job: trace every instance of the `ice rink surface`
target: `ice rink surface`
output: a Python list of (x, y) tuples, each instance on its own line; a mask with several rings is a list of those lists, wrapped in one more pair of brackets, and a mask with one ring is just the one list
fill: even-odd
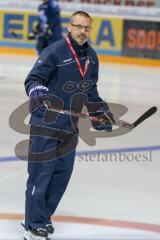
[[(154, 115), (130, 132), (125, 129), (116, 129), (111, 133), (100, 133), (89, 130), (90, 126), (89, 122), (85, 120), (80, 120), (80, 135), (73, 175), (67, 190), (56, 212), (56, 216), (54, 220), (54, 224), (56, 228), (53, 239), (71, 239), (78, 240), (82, 239), (129, 240), (133, 239), (138, 240), (160, 240), (160, 163), (159, 155), (160, 151), (160, 113), (159, 109), (160, 81), (160, 69), (158, 68), (106, 63), (108, 64), (100, 64), (99, 81), (98, 89), (102, 98), (110, 103), (110, 106), (116, 117), (120, 115), (123, 120), (133, 122), (151, 106), (158, 106), (158, 111)], [(14, 110), (28, 100), (24, 90), (24, 80), (35, 61), (35, 57), (24, 56), (4, 55), (0, 55), (0, 240), (17, 240), (22, 239), (23, 231), (19, 223), (23, 217), (24, 211), (25, 184), (27, 177), (27, 166), (26, 162), (16, 159), (15, 154), (15, 147), (17, 143), (28, 138), (28, 134), (18, 132), (11, 128), (9, 124), (10, 117)], [(16, 129), (20, 126), (15, 123)]]

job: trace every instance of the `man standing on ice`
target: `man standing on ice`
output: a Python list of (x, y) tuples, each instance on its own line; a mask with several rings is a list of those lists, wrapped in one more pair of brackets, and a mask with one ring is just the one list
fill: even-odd
[[(25, 232), (24, 239), (27, 240), (33, 239), (38, 240), (44, 240), (55, 231), (51, 221), (51, 217), (54, 213), (67, 187), (73, 168), (75, 156), (75, 152), (78, 136), (78, 118), (66, 115), (53, 113), (47, 110), (44, 105), (44, 101), (48, 102), (55, 108), (74, 111), (81, 112), (83, 105), (87, 106), (88, 112), (93, 116), (100, 117), (105, 121), (96, 122), (92, 122), (92, 127), (99, 131), (112, 131), (112, 124), (114, 120), (113, 116), (109, 109), (108, 104), (100, 98), (97, 90), (98, 72), (98, 59), (96, 53), (87, 42), (92, 28), (92, 20), (87, 12), (79, 11), (72, 14), (68, 28), (68, 33), (66, 37), (43, 50), (25, 81), (26, 92), (30, 99), (31, 121), (30, 144), (28, 158), (28, 171), (29, 175), (27, 183), (25, 213)], [(111, 121), (108, 120), (108, 115)]]

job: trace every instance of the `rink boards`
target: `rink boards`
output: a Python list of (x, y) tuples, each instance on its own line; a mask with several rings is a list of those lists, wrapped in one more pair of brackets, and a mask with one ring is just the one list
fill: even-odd
[[(143, 64), (155, 66), (160, 66), (160, 26), (157, 21), (144, 20), (140, 20), (124, 19), (121, 17), (109, 17), (103, 16), (94, 16), (93, 29), (89, 41), (99, 55), (102, 61), (122, 62)], [(31, 12), (27, 11), (4, 10), (0, 12), (0, 23), (1, 27), (0, 38), (0, 51), (5, 53), (9, 52), (27, 54), (35, 54), (35, 40), (27, 40), (27, 35), (32, 29), (37, 20), (37, 16), (36, 11)], [(67, 26), (69, 22), (69, 18), (70, 14), (62, 12), (62, 20), (63, 34), (65, 35), (67, 32)]]

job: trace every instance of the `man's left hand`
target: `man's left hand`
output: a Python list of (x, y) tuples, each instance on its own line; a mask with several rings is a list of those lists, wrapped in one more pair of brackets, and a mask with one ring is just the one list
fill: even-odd
[(115, 123), (115, 122), (112, 112), (109, 110), (105, 111), (100, 111), (92, 113), (90, 113), (90, 115), (98, 118), (100, 120), (98, 121), (91, 121), (93, 128), (99, 131), (104, 131), (102, 130), (110, 132), (112, 131), (112, 125), (116, 124)]

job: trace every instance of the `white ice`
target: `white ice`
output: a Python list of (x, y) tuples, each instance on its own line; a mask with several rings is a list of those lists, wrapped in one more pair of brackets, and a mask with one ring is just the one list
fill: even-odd
[[(102, 98), (109, 102), (112, 109), (116, 113), (115, 104), (121, 104), (128, 108), (128, 111), (120, 118), (126, 121), (132, 122), (136, 119), (149, 108), (154, 105), (158, 107), (157, 113), (152, 116), (139, 126), (130, 132), (117, 136), (113, 136), (112, 134), (100, 133), (91, 132), (85, 137), (83, 129), (89, 127), (90, 123), (82, 120), (80, 126), (80, 138), (77, 150), (79, 153), (89, 151), (88, 155), (80, 155), (76, 158), (74, 170), (69, 186), (56, 212), (56, 215), (86, 217), (102, 219), (108, 219), (159, 225), (159, 233), (139, 230), (103, 226), (65, 223), (59, 223), (55, 222), (56, 228), (56, 232), (55, 239), (71, 238), (70, 232), (73, 230), (74, 239), (78, 238), (93, 239), (160, 239), (160, 186), (159, 188), (160, 176), (159, 172), (160, 164), (159, 158), (160, 144), (159, 96), (160, 90), (160, 68), (107, 63), (103, 65), (101, 62), (100, 67), (98, 90)], [(10, 239), (14, 234), (14, 239), (21, 239), (22, 231), (19, 225), (18, 221), (5, 220), (1, 219), (1, 215), (7, 213), (11, 214), (24, 213), (25, 184), (27, 177), (27, 167), (25, 162), (21, 161), (13, 161), (15, 156), (15, 146), (19, 141), (27, 139), (29, 135), (16, 132), (9, 127), (9, 119), (12, 112), (24, 102), (28, 100), (24, 88), (24, 79), (34, 63), (36, 58), (27, 56), (0, 55), (0, 167), (0, 239)], [(125, 155), (125, 160), (121, 161), (117, 153), (117, 161), (113, 160), (115, 156), (111, 156), (111, 151), (120, 149)], [(101, 150), (105, 153), (98, 158), (97, 152)], [(6, 228), (9, 228), (8, 235), (4, 234)], [(148, 160), (144, 161), (144, 153)]]

